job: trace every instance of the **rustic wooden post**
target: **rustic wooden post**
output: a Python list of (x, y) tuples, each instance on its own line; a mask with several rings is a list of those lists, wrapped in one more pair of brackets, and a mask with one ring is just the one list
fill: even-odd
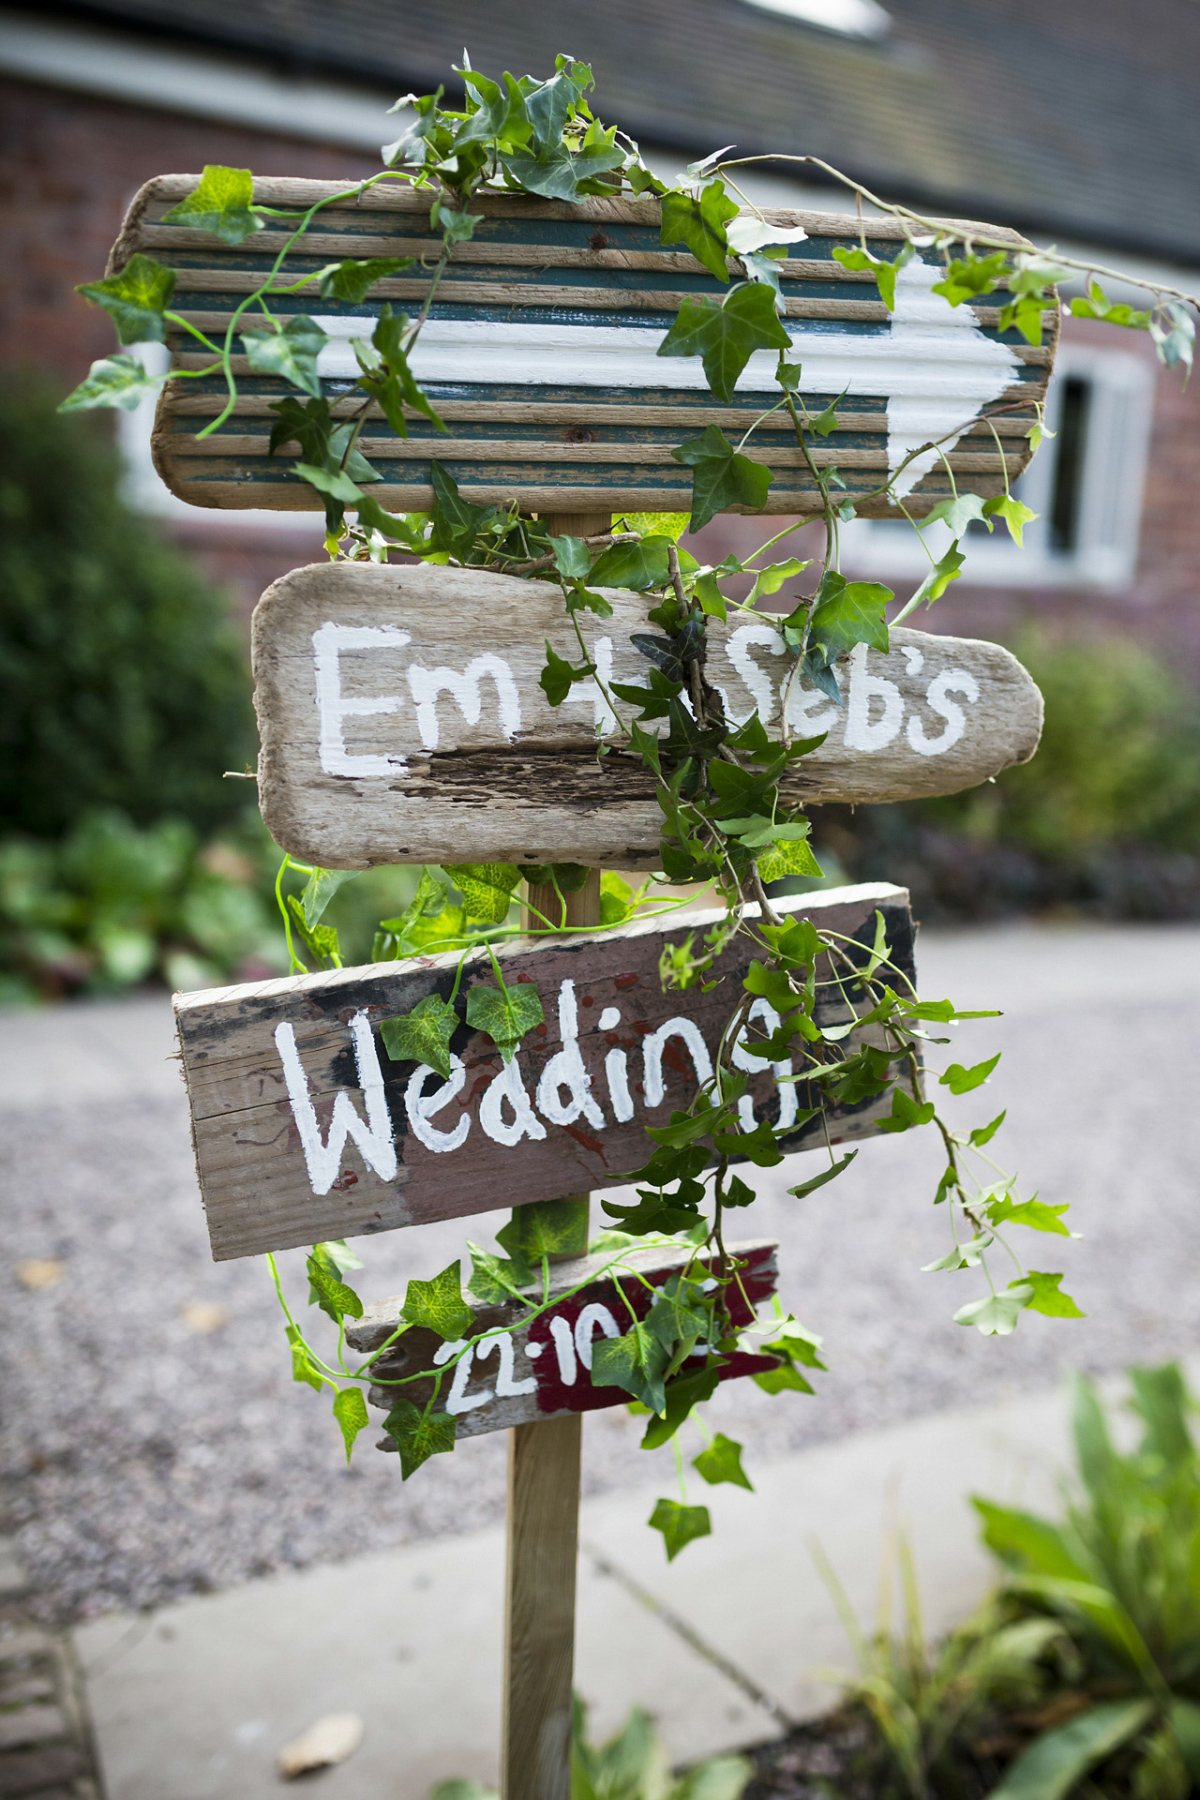
[[(582, 1415), (511, 1428), (509, 1436), (506, 1593), (501, 1781), (502, 1800), (569, 1800)], [(590, 928), (600, 923), (600, 869), (592, 869), (581, 890), (566, 897), (566, 925)], [(609, 529), (611, 514), (553, 514), (546, 520), (552, 535), (592, 536)], [(528, 884), (523, 922), (530, 923), (529, 904), (550, 919), (558, 918), (561, 905), (552, 884)], [(589, 1194), (567, 1196), (579, 1208), (578, 1254), (587, 1253)]]

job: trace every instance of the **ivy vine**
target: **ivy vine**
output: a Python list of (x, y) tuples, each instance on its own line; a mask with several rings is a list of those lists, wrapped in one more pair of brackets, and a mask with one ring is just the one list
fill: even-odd
[[(940, 1148), (933, 1203), (944, 1206), (951, 1246), (933, 1270), (978, 1270), (986, 1288), (953, 1316), (987, 1334), (1009, 1334), (1025, 1311), (1080, 1317), (1057, 1272), (1026, 1268), (1010, 1228), (1066, 1238), (1065, 1207), (1025, 1197), (989, 1150), (1005, 1113), (966, 1131), (951, 1128), (931, 1094), (980, 1091), (999, 1058), (930, 1071), (929, 1056), (950, 1042), (938, 1029), (979, 1014), (920, 999), (892, 957), (882, 915), (867, 946), (773, 907), (769, 884), (789, 875), (820, 876), (803, 810), (782, 799), (782, 780), (824, 740), (790, 735), (787, 694), (804, 677), (840, 706), (840, 665), (858, 643), (887, 651), (890, 626), (940, 597), (963, 570), (962, 537), (973, 522), (1006, 529), (1018, 545), (1032, 513), (1010, 490), (989, 498), (958, 490), (945, 448), (960, 432), (916, 450), (867, 496), (906, 513), (929, 559), (929, 572), (903, 608), (885, 585), (848, 579), (840, 570), (840, 528), (856, 514), (837, 471), (813, 453), (836, 427), (838, 401), (810, 416), (780, 314), (779, 263), (799, 233), (768, 222), (738, 184), (738, 171), (757, 161), (813, 165), (854, 194), (862, 226), (860, 247), (832, 252), (849, 271), (870, 271), (884, 306), (894, 311), (898, 271), (920, 250), (942, 258), (936, 291), (955, 307), (1005, 293), (999, 324), (1037, 346), (1063, 283), (1082, 285), (1070, 312), (1150, 334), (1162, 363), (1191, 371), (1197, 298), (973, 226), (950, 224), (889, 203), (817, 158), (704, 158), (671, 187), (649, 170), (632, 138), (593, 116), (589, 65), (561, 55), (546, 81), (457, 70), (464, 103), (445, 105), (443, 91), (398, 102), (408, 121), (376, 174), (297, 211), (256, 202), (251, 172), (213, 166), (165, 219), (241, 245), (273, 222), (286, 233), (266, 275), (214, 339), (171, 308), (175, 274), (145, 254), (80, 291), (110, 312), (122, 347), (184, 332), (210, 359), (171, 378), (224, 377), (226, 404), (196, 435), (219, 431), (237, 401), (236, 356), (296, 389), (272, 407), (271, 454), (298, 447), (291, 473), (321, 495), (331, 557), (382, 562), (394, 551), (451, 566), (490, 569), (558, 585), (579, 646), (576, 662), (547, 649), (540, 685), (554, 707), (582, 680), (598, 682), (615, 724), (598, 739), (597, 755), (633, 758), (652, 774), (661, 811), (661, 870), (672, 884), (705, 884), (723, 903), (718, 923), (666, 944), (660, 968), (664, 988), (701, 986), (735, 936), (754, 952), (720, 1038), (711, 1078), (666, 1125), (648, 1128), (649, 1159), (630, 1174), (637, 1203), (602, 1202), (613, 1225), (592, 1243), (616, 1282), (644, 1283), (629, 1250), (662, 1243), (687, 1252), (683, 1268), (622, 1337), (596, 1345), (594, 1375), (649, 1414), (643, 1444), (676, 1443), (681, 1499), (660, 1501), (651, 1520), (671, 1555), (709, 1529), (707, 1509), (688, 1503), (678, 1431), (692, 1417), (706, 1440), (691, 1464), (705, 1481), (747, 1483), (737, 1442), (709, 1432), (696, 1412), (739, 1343), (755, 1333), (777, 1367), (755, 1378), (766, 1391), (813, 1391), (806, 1372), (822, 1368), (819, 1339), (778, 1308), (747, 1332), (730, 1321), (742, 1265), (726, 1245), (727, 1214), (755, 1200), (736, 1164), (769, 1168), (782, 1160), (770, 1122), (742, 1123), (746, 1053), (770, 1063), (800, 1051), (801, 1124), (835, 1104), (891, 1097), (882, 1132), (930, 1127)], [(402, 438), (414, 413), (447, 430), (410, 363), (451, 256), (483, 220), (471, 203), (497, 187), (566, 202), (628, 193), (660, 200), (662, 244), (685, 248), (727, 289), (722, 297), (685, 297), (657, 353), (700, 360), (709, 391), (725, 404), (754, 352), (776, 350), (778, 397), (736, 444), (714, 424), (670, 452), (693, 476), (689, 515), (623, 515), (593, 538), (551, 533), (545, 520), (467, 500), (435, 458), (430, 511), (395, 517), (369, 491), (378, 476), (359, 446), (363, 423), (376, 408)], [(535, 933), (566, 931), (566, 898), (588, 875), (575, 865), (480, 864), (423, 869), (411, 903), (377, 931), (374, 960), (457, 951), (459, 974), (449, 999), (432, 996), (380, 1029), (386, 1052), (450, 1075), (449, 1040), (461, 1021), (490, 1035), (507, 1062), (543, 1015), (534, 985), (506, 986), (495, 944), (523, 930), (512, 914), (520, 880), (550, 885), (556, 906), (532, 918)], [(296, 1379), (329, 1392), (348, 1455), (367, 1420), (364, 1386), (385, 1381), (397, 1391), (384, 1427), (398, 1446), (404, 1476), (454, 1444), (455, 1421), (439, 1399), (458, 1362), (478, 1344), (457, 1261), (431, 1281), (410, 1281), (396, 1332), (362, 1362), (346, 1362), (345, 1329), (364, 1309), (346, 1274), (361, 1265), (344, 1243), (325, 1243), (307, 1258), (310, 1298), (338, 1328), (336, 1353), (322, 1357), (290, 1309), (272, 1258)], [(428, 284), (415, 317), (380, 304), (371, 335), (352, 341), (359, 377), (334, 412), (317, 370), (326, 334), (311, 316), (272, 312), (272, 299), (307, 291), (361, 305), (378, 281), (413, 266), (413, 258), (344, 259), (296, 277), (287, 264), (323, 210), (396, 183), (425, 194), (439, 253), (419, 264)], [(726, 507), (762, 508), (772, 471), (743, 452), (755, 429), (784, 412), (821, 504), (748, 556), (702, 567), (679, 542)], [(495, 1254), (470, 1244), (469, 1294), (511, 1310), (510, 1331), (526, 1326), (551, 1304), (550, 1256), (574, 1248), (577, 1221), (553, 1205), (516, 1209)], [(735, 727), (704, 670), (708, 622), (743, 613), (773, 621), (790, 664), (776, 736), (756, 713)], [(337, 932), (323, 920), (331, 898), (353, 872), (309, 868), (284, 858), (277, 889), (293, 970), (341, 965)], [(606, 588), (645, 594), (647, 628), (631, 638), (645, 665), (641, 681), (605, 683), (588, 655), (579, 615), (611, 615)], [(62, 408), (134, 407), (162, 380), (125, 349), (97, 362)], [(412, 1326), (428, 1327), (454, 1348), (419, 1407), (404, 1392), (432, 1372), (385, 1377), (377, 1365)], [(952, 493), (918, 520), (895, 489), (909, 462), (938, 448)], [(672, 905), (604, 875), (600, 930)], [(890, 260), (869, 249), (863, 205), (902, 223), (905, 235)], [(774, 548), (814, 518), (825, 528), (822, 556), (808, 561)], [(857, 1153), (830, 1152), (823, 1171), (788, 1190), (801, 1198), (842, 1173)], [(474, 984), (460, 1012), (462, 973), (483, 958), (496, 985)], [(790, 612), (764, 616), (757, 602), (799, 582)], [(1109, 299), (1103, 280), (1145, 288), (1145, 308)], [(947, 524), (953, 541), (939, 558), (924, 542), (933, 522)], [(773, 1032), (750, 1022), (760, 997), (781, 1021)], [(723, 583), (751, 575), (748, 598), (731, 599)], [(1040, 408), (1027, 433), (1034, 450), (1047, 432)], [(306, 878), (301, 895), (284, 889), (293, 873)], [(990, 428), (1012, 405), (984, 410)]]

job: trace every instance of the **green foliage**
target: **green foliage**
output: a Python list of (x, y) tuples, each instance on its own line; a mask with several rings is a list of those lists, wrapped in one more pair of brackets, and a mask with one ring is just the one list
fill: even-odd
[(243, 768), (255, 745), (248, 672), (221, 599), (205, 586), (189, 564), (119, 499), (117, 459), (80, 420), (55, 417), (49, 397), (36, 386), (10, 380), (0, 397), (0, 755), (6, 777), (0, 802), (0, 833), (55, 839), (98, 808), (118, 808), (140, 826), (174, 814), (206, 833), (235, 816), (247, 800), (243, 785), (221, 779), (225, 770)]
[(652, 1528), (662, 1533), (668, 1561), (672, 1561), (690, 1542), (711, 1534), (711, 1521), (707, 1507), (689, 1505), (663, 1498), (657, 1501), (648, 1522)]
[(380, 1034), (388, 1056), (394, 1060), (426, 1064), (447, 1080), (451, 1074), (449, 1043), (460, 1022), (456, 1009), (437, 994), (429, 994), (406, 1014), (383, 1019), (380, 1024)]
[(462, 1337), (470, 1330), (474, 1315), (461, 1293), (460, 1263), (457, 1259), (431, 1281), (409, 1280), (401, 1316), (407, 1323), (433, 1330), (446, 1341), (454, 1341)]
[(407, 1399), (399, 1398), (384, 1420), (384, 1431), (396, 1443), (400, 1458), (402, 1477), (405, 1481), (433, 1455), (451, 1452), (455, 1443), (456, 1423), (453, 1416), (433, 1411), (423, 1412)]
[(173, 294), (176, 278), (173, 271), (141, 253), (136, 253), (117, 275), (98, 282), (80, 285), (77, 291), (104, 307), (113, 320), (121, 344), (131, 344), (147, 341), (163, 341), (165, 334), (164, 311)]
[(700, 356), (709, 388), (723, 402), (730, 405), (738, 378), (755, 350), (772, 348), (789, 351), (792, 341), (778, 318), (769, 288), (755, 283), (733, 287), (720, 303), (706, 297), (683, 299), (677, 318), (659, 346), (658, 356)]
[(118, 812), (103, 810), (82, 816), (58, 844), (13, 834), (0, 841), (0, 993), (7, 1001), (59, 996), (74, 991), (111, 992), (155, 978), (182, 990), (285, 971), (264, 861), (274, 862), (273, 849), (257, 821), (203, 847), (196, 831), (181, 820), (166, 820), (141, 830)]
[(688, 439), (671, 452), (673, 458), (693, 469), (693, 498), (689, 529), (694, 532), (701, 530), (719, 511), (733, 507), (756, 511), (764, 505), (772, 477), (770, 470), (738, 452), (716, 425), (709, 425), (701, 435)]
[(253, 209), (253, 179), (250, 171), (206, 164), (199, 184), (193, 192), (163, 215), (163, 222), (212, 232), (228, 244), (236, 245), (265, 227), (266, 220)]
[(497, 965), (496, 971), (498, 986), (494, 988), (478, 984), (471, 986), (467, 992), (466, 1022), (471, 1028), (482, 1031), (492, 1038), (505, 1064), (510, 1064), (524, 1036), (543, 1021), (544, 1013), (536, 985), (532, 981), (520, 980), (509, 986), (504, 982)]

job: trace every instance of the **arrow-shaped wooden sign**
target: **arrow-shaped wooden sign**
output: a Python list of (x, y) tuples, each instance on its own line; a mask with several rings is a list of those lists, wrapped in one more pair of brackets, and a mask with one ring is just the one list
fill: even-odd
[[(374, 405), (357, 444), (380, 476), (369, 491), (389, 511), (430, 508), (430, 456), (443, 461), (467, 499), (546, 511), (687, 510), (692, 473), (670, 454), (681, 440), (715, 424), (735, 442), (778, 400), (775, 350), (753, 354), (728, 406), (712, 398), (698, 358), (657, 354), (683, 300), (724, 295), (725, 286), (688, 252), (661, 243), (659, 202), (650, 198), (590, 199), (579, 206), (481, 190), (470, 201), (481, 220), (471, 241), (456, 244), (413, 355), (413, 371), (449, 428), (443, 435), (416, 411), (401, 438)], [(802, 450), (785, 411), (765, 420), (745, 450), (775, 472), (765, 510), (797, 514), (824, 506), (811, 468), (837, 466), (840, 498), (856, 501), (867, 516), (901, 516), (886, 498), (863, 499), (888, 482), (917, 516), (952, 492), (950, 469), (982, 496), (1002, 494), (1029, 461), (1029, 437), (1053, 365), (1058, 313), (1048, 312), (1046, 342), (1035, 347), (999, 322), (1007, 290), (955, 308), (932, 288), (945, 274), (936, 251), (919, 252), (898, 271), (894, 312), (884, 306), (870, 270), (846, 269), (832, 254), (861, 248), (890, 263), (908, 232), (899, 221), (767, 209), (764, 217), (784, 233), (789, 255), (777, 263), (783, 321), (810, 414), (841, 400), (833, 433)], [(279, 271), (273, 314), (310, 316), (323, 344), (317, 366), (335, 408), (359, 374), (351, 340), (369, 337), (383, 301), (415, 313), (430, 290), (428, 263), (442, 248), (429, 226), (430, 191), (396, 184), (325, 206)], [(153, 440), (157, 468), (174, 493), (199, 506), (316, 510), (323, 497), (290, 471), (299, 447), (269, 452), (270, 406), (292, 390), (284, 378), (251, 370), (234, 342), (238, 394), (233, 414), (214, 437), (196, 439), (229, 398), (223, 373), (167, 385)], [(132, 204), (108, 267), (115, 275), (136, 252), (165, 263), (177, 276), (172, 308), (198, 329), (220, 339), (235, 310), (266, 277), (295, 226), (279, 221), (240, 244), (161, 219), (200, 182), (195, 175), (161, 175), (145, 185)], [(343, 258), (413, 258), (416, 266), (376, 282), (361, 303), (318, 297), (315, 285), (294, 292), (296, 278)], [(335, 183), (270, 178), (254, 180), (254, 199), (273, 207), (305, 209), (339, 194)], [(175, 369), (205, 368), (212, 359), (177, 327), (169, 338)], [(989, 238), (1022, 243), (1017, 235), (989, 225)], [(989, 425), (980, 414), (1003, 407)]]
[[(646, 1125), (666, 1124), (710, 1076), (731, 1003), (754, 947), (746, 935), (736, 937), (717, 962), (712, 990), (663, 991), (658, 964), (665, 944), (714, 925), (725, 914), (718, 909), (638, 921), (605, 934), (509, 945), (498, 951), (507, 984), (533, 982), (544, 1017), (507, 1065), (490, 1037), (465, 1023), (465, 998), (476, 984), (495, 985), (489, 959), (476, 957), (459, 988), (460, 1024), (450, 1041), (450, 1078), (413, 1059), (390, 1060), (380, 1025), (434, 994), (450, 998), (460, 957), (448, 954), (175, 996), (198, 1168), (214, 1258), (223, 1259), (540, 1201), (599, 1187), (647, 1160)], [(768, 1117), (785, 1152), (868, 1136), (891, 1100), (842, 1101), (812, 1119), (804, 1109), (819, 1103), (794, 1079), (791, 1061), (766, 1064), (743, 1043), (733, 1060), (750, 1078), (740, 1117), (746, 1130)], [(849, 951), (865, 965), (881, 912), (893, 962), (913, 979), (913, 932), (906, 891), (883, 883), (778, 901), (779, 908), (858, 941)], [(833, 1026), (854, 1017), (820, 958), (816, 1023)], [(761, 997), (750, 1012), (756, 1030), (778, 1030), (779, 1017)]]
[[(340, 563), (295, 570), (267, 590), (254, 615), (253, 652), (261, 742), (259, 798), (264, 819), (279, 845), (303, 860), (341, 869), (407, 861), (440, 863), (456, 843), (472, 861), (573, 862), (629, 868), (658, 868), (660, 819), (652, 775), (631, 756), (597, 755), (597, 741), (617, 725), (597, 681), (579, 682), (555, 709), (538, 686), (547, 641), (575, 664), (580, 651), (556, 585), (468, 569)], [(845, 705), (838, 706), (802, 679), (787, 679), (793, 664), (772, 621), (709, 623), (707, 677), (722, 693), (727, 716), (739, 722), (753, 711), (777, 732), (783, 703), (795, 738), (829, 734), (784, 785), (788, 802), (876, 802), (956, 792), (1032, 756), (1041, 730), (1042, 696), (1017, 659), (996, 644), (895, 629), (887, 655), (860, 644), (838, 671)], [(604, 682), (643, 682), (648, 666), (629, 638), (647, 630), (644, 598), (607, 589), (612, 618), (584, 615), (584, 643)]]

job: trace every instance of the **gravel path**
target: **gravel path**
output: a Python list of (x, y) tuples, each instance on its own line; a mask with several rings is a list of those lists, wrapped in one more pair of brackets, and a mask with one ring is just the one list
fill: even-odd
[[(503, 1503), (503, 1435), (471, 1441), (401, 1485), (396, 1462), (365, 1445), (347, 1470), (326, 1402), (291, 1382), (281, 1325), (263, 1261), (211, 1264), (192, 1166), (183, 1093), (172, 1066), (167, 1003), (143, 1000), (0, 1016), (0, 1177), (4, 1185), (1, 1469), (20, 1543), (48, 1616), (67, 1619), (219, 1588), (267, 1572), (472, 1527), (498, 1516)], [(1010, 1340), (985, 1339), (951, 1324), (950, 1314), (976, 1291), (975, 1277), (919, 1274), (945, 1247), (945, 1220), (928, 1205), (940, 1161), (928, 1133), (871, 1143), (842, 1181), (799, 1203), (784, 1192), (809, 1159), (763, 1175), (747, 1234), (780, 1237), (783, 1297), (826, 1341), (831, 1365), (817, 1399), (764, 1396), (748, 1382), (722, 1390), (712, 1415), (747, 1444), (747, 1463), (947, 1405), (1043, 1387), (1069, 1365), (1101, 1371), (1200, 1348), (1200, 1210), (1195, 1203), (1200, 931), (1189, 926), (1105, 929), (1027, 928), (924, 935), (919, 954), (924, 992), (1005, 1009), (1005, 1018), (963, 1028), (962, 1059), (1006, 1053), (971, 1122), (1007, 1103), (1010, 1124), (996, 1144), (1048, 1202), (1069, 1199), (1082, 1241), (1061, 1247), (1067, 1286), (1090, 1316), (1077, 1325), (1028, 1315)], [(367, 1266), (357, 1284), (368, 1298), (396, 1291), (410, 1274), (430, 1276), (462, 1249), (463, 1225), (452, 1223), (360, 1244)], [(635, 1422), (620, 1410), (592, 1416), (586, 1436), (586, 1480), (591, 1491), (648, 1480)], [(61, 1263), (57, 1281), (29, 1288), (29, 1261)], [(282, 1258), (291, 1293), (303, 1299), (301, 1252)], [(480, 1239), (504, 1214), (471, 1222)], [(668, 1492), (669, 1452), (654, 1456)]]

